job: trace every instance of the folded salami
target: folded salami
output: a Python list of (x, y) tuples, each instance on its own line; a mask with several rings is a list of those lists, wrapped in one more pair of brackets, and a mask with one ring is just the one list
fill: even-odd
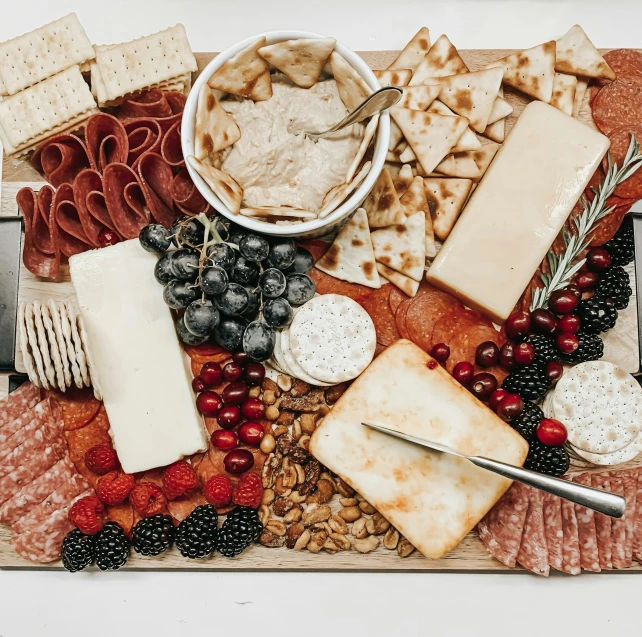
[(89, 168), (91, 164), (85, 143), (74, 134), (59, 134), (48, 139), (38, 146), (32, 157), (32, 163), (37, 170), (42, 173), (47, 181), (55, 188), (64, 183), (72, 184), (78, 173), (85, 168)]
[(149, 223), (149, 213), (146, 208), (144, 195), (138, 177), (131, 168), (122, 162), (108, 165), (103, 174), (103, 188), (105, 203), (110, 217), (118, 233), (125, 239), (132, 239), (138, 237), (139, 231)]
[(99, 172), (103, 172), (107, 165), (114, 163), (126, 163), (128, 158), (129, 147), (127, 134), (121, 122), (113, 116), (106, 113), (102, 113), (93, 116), (86, 122), (85, 137), (88, 153), (92, 164)]
[(74, 200), (73, 189), (70, 185), (65, 183), (58, 188), (53, 198), (53, 216), (57, 231), (57, 241), (60, 252), (68, 257), (86, 250), (92, 247), (97, 247), (99, 243), (93, 243), (86, 232), (89, 228), (88, 220), (82, 218)]

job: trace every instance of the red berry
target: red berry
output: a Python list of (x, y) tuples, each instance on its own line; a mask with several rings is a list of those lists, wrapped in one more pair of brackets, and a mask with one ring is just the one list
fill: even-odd
[(241, 441), (251, 446), (255, 447), (259, 446), (264, 435), (264, 431), (262, 426), (260, 423), (253, 421), (248, 421), (239, 427), (238, 435)]
[(214, 416), (222, 406), (221, 398), (215, 391), (207, 390), (198, 395), (196, 399), (196, 405), (199, 411), (205, 416)]
[(549, 306), (552, 311), (558, 314), (568, 314), (576, 308), (579, 300), (575, 293), (566, 289), (557, 290), (552, 293), (549, 298)]
[(576, 281), (578, 288), (582, 291), (586, 291), (593, 290), (597, 285), (599, 280), (599, 276), (596, 272), (586, 271), (580, 273), (577, 277)]
[(498, 416), (504, 421), (509, 422), (520, 416), (524, 408), (524, 403), (521, 397), (516, 394), (508, 394), (500, 403), (496, 411)]
[(243, 368), (238, 362), (231, 361), (226, 364), (223, 368), (222, 372), (225, 380), (231, 383), (235, 382), (242, 378), (243, 374)]
[(566, 286), (565, 290), (572, 293), (577, 297), (578, 301), (581, 300), (582, 292), (579, 286), (575, 283), (570, 283)]
[(244, 352), (238, 352), (233, 354), (232, 360), (236, 363), (240, 365), (241, 367), (245, 367), (250, 361), (249, 356)]
[(200, 377), (205, 385), (208, 387), (212, 387), (220, 385), (223, 379), (223, 372), (220, 365), (215, 362), (208, 362), (203, 365), (200, 373)]
[(249, 396), (241, 406), (241, 411), (244, 417), (248, 419), (255, 420), (262, 418), (265, 412), (265, 407), (259, 398)]
[(533, 331), (540, 334), (553, 334), (557, 326), (558, 320), (556, 316), (551, 312), (541, 308), (539, 308), (531, 312), (531, 319)]
[(550, 418), (546, 418), (539, 423), (536, 430), (536, 435), (539, 441), (543, 444), (556, 447), (564, 444), (567, 439), (567, 431), (564, 425), (558, 420)]
[(590, 250), (587, 255), (586, 258), (587, 267), (594, 272), (603, 272), (611, 266), (612, 260), (610, 253), (605, 248), (595, 247)]
[(553, 385), (560, 379), (563, 373), (563, 367), (561, 363), (556, 361), (551, 361), (546, 365), (545, 372), (546, 377)]
[(514, 350), (514, 359), (516, 364), (521, 365), (528, 365), (532, 363), (535, 359), (535, 350), (534, 346), (530, 343), (526, 342), (522, 342), (517, 345)]
[(496, 411), (499, 404), (505, 397), (509, 395), (509, 392), (503, 389), (497, 389), (490, 395), (489, 400), (489, 406), (492, 410)]
[(214, 447), (225, 451), (229, 451), (237, 447), (239, 440), (237, 435), (235, 432), (223, 429), (213, 431), (211, 438), (211, 442)]
[(187, 462), (182, 460), (174, 463), (165, 470), (163, 477), (163, 489), (168, 499), (172, 500), (187, 494), (195, 489), (199, 483), (198, 477), (192, 466)]
[(476, 348), (475, 361), (481, 367), (486, 368), (491, 367), (497, 363), (499, 358), (499, 347), (492, 341), (485, 341)]
[(500, 349), (499, 359), (499, 363), (504, 370), (510, 370), (514, 367), (515, 363), (514, 353), (515, 351), (515, 344), (511, 341), (507, 341)]
[(247, 383), (250, 387), (259, 385), (263, 382), (265, 375), (265, 367), (261, 363), (253, 362), (248, 362), (245, 369), (245, 379)]
[(230, 478), (226, 475), (221, 473), (213, 476), (207, 482), (203, 491), (203, 495), (209, 503), (216, 507), (220, 507), (227, 506), (232, 501), (233, 491), (233, 486)]
[(261, 505), (263, 494), (262, 480), (258, 474), (253, 472), (248, 472), (241, 477), (233, 493), (233, 502), (238, 506), (245, 506), (253, 508), (257, 508)]
[(99, 532), (104, 526), (104, 506), (97, 496), (91, 495), (83, 498), (75, 502), (68, 513), (68, 519), (70, 523), (76, 527), (83, 533), (89, 535), (93, 535)]
[(430, 354), (434, 359), (441, 363), (447, 361), (450, 355), (450, 349), (448, 345), (444, 343), (437, 343), (431, 348)]
[(161, 513), (165, 511), (167, 503), (167, 499), (161, 488), (157, 484), (150, 482), (142, 482), (134, 486), (129, 495), (129, 501), (136, 511), (143, 517), (150, 517)]
[(461, 384), (465, 386), (469, 384), (472, 379), (474, 375), (474, 367), (471, 363), (464, 361), (459, 362), (454, 366), (452, 374), (455, 379)]
[(222, 393), (223, 402), (226, 404), (237, 405), (241, 405), (248, 398), (249, 392), (248, 386), (243, 382), (234, 382), (226, 386)]
[(483, 401), (487, 400), (497, 388), (497, 380), (495, 376), (487, 372), (483, 372), (474, 375), (469, 389), (474, 396)]
[(204, 382), (203, 381), (199, 375), (192, 380), (192, 389), (197, 393), (203, 392), (204, 391), (206, 387)]
[(120, 474), (115, 470), (99, 478), (96, 487), (96, 492), (99, 499), (104, 503), (110, 505), (115, 505), (120, 504), (125, 501), (135, 484), (135, 480), (133, 476), (128, 474)]
[(232, 474), (241, 474), (251, 469), (254, 463), (254, 456), (248, 449), (236, 449), (229, 452), (224, 459), (224, 464), (226, 471)]
[(241, 421), (241, 408), (235, 405), (225, 405), (220, 408), (216, 415), (217, 423), (224, 429), (232, 429)]
[(567, 354), (571, 354), (577, 350), (579, 346), (579, 342), (577, 336), (574, 334), (564, 332), (557, 334), (556, 340), (556, 344), (558, 349), (563, 353)]
[(102, 228), (98, 235), (98, 242), (101, 247), (105, 247), (117, 244), (120, 240), (117, 234), (113, 230), (106, 228)]
[(578, 315), (574, 314), (567, 314), (562, 316), (559, 322), (558, 327), (558, 332), (565, 332), (575, 334), (579, 331), (580, 325), (580, 319)]
[(84, 460), (88, 469), (98, 475), (104, 475), (119, 468), (120, 464), (115, 450), (109, 445), (103, 444), (90, 448), (85, 454)]
[(509, 338), (517, 338), (525, 335), (529, 333), (531, 322), (531, 318), (527, 312), (515, 312), (507, 318), (504, 327)]

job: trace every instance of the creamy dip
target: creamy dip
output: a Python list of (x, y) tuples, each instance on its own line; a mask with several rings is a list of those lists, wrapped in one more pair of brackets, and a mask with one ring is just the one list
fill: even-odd
[(347, 170), (357, 152), (364, 134), (364, 125), (358, 124), (338, 132), (331, 137), (314, 142), (300, 132), (306, 130), (317, 132), (326, 130), (346, 116), (349, 112), (341, 100), (334, 79), (321, 81), (308, 90), (298, 87), (282, 74), (273, 74), (272, 79), (273, 96), (268, 100), (257, 102), (250, 100), (225, 100), (221, 102), (222, 107), (233, 116), (241, 131), (241, 138), (230, 148), (223, 152), (222, 170), (232, 176), (244, 189), (244, 206), (290, 206), (316, 212), (321, 208), (324, 197), (332, 188), (344, 182)]

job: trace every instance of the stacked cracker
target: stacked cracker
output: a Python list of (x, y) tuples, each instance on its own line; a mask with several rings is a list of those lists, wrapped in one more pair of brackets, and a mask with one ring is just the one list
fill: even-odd
[(42, 141), (55, 134), (77, 130), (91, 114), (97, 111), (96, 103), (81, 73), (81, 65), (94, 57), (94, 50), (76, 15), (73, 13), (31, 32), (0, 44), (0, 93), (4, 96), (0, 104), (0, 138), (7, 154), (26, 154)]

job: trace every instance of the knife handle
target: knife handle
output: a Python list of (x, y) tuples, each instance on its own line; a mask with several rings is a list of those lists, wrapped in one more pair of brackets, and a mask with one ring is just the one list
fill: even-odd
[(512, 465), (507, 464), (484, 457), (472, 456), (468, 459), (477, 466), (552, 494), (612, 517), (619, 518), (623, 516), (626, 506), (626, 500), (621, 496), (559, 478), (553, 477)]

